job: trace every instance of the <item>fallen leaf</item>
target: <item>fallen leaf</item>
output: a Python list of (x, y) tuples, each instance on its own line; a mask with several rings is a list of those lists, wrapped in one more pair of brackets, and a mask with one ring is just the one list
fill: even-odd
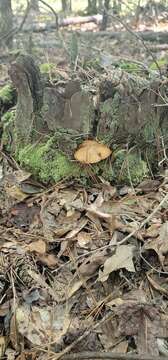
[(75, 152), (74, 156), (76, 160), (82, 163), (89, 164), (97, 163), (98, 162), (105, 159), (111, 155), (112, 151), (105, 145), (97, 142), (98, 141), (92, 140), (85, 140), (80, 146), (78, 150)]
[(157, 190), (158, 186), (159, 188), (160, 182), (161, 181), (151, 179), (147, 179), (143, 181), (138, 185), (138, 187), (136, 189), (137, 191), (141, 191), (147, 193), (145, 192), (149, 192)]
[(76, 279), (76, 277), (72, 283), (70, 283), (70, 285), (67, 290), (66, 297), (68, 299), (77, 292), (80, 288), (80, 287), (84, 285), (86, 281), (86, 279)]
[(147, 238), (156, 238), (159, 234), (161, 225), (159, 222), (157, 223), (152, 224), (149, 228), (145, 230), (143, 235)]
[(21, 350), (20, 349), (20, 344), (18, 331), (16, 321), (16, 313), (14, 313), (11, 318), (10, 323), (10, 341), (12, 345), (13, 348), (17, 351)]
[(78, 245), (83, 248), (88, 248), (90, 243), (91, 243), (92, 239), (91, 241), (91, 237), (90, 234), (84, 231), (80, 231), (80, 232), (77, 236)]
[(39, 254), (45, 254), (46, 252), (46, 245), (45, 241), (40, 239), (40, 240), (35, 241), (30, 243), (31, 244), (25, 245), (25, 249), (28, 251), (33, 252), (35, 252)]
[(55, 267), (58, 263), (58, 258), (53, 254), (43, 254), (38, 257), (38, 258), (41, 262), (49, 267)]
[(8, 187), (6, 186), (5, 188), (6, 192), (8, 195), (9, 196), (15, 199), (20, 201), (24, 201), (28, 196), (28, 194), (26, 194), (18, 187), (20, 186), (15, 185)]
[(119, 269), (124, 268), (131, 272), (135, 272), (134, 264), (132, 259), (134, 254), (135, 246), (131, 245), (120, 245), (122, 246), (118, 246), (116, 250), (116, 253), (107, 259), (104, 264), (104, 268), (102, 271), (100, 268), (99, 272), (99, 276), (98, 280), (102, 282), (106, 281), (108, 278), (110, 273)]
[(157, 273), (155, 274), (151, 273), (153, 272), (151, 270), (148, 274), (147, 272), (147, 278), (149, 282), (153, 289), (154, 289), (162, 294), (163, 294), (168, 297), (168, 288), (167, 279), (165, 277), (161, 277), (161, 274), (159, 274), (159, 277)]
[(3, 359), (4, 358), (4, 354), (6, 349), (7, 342), (6, 341), (6, 337), (4, 336), (0, 336), (0, 359)]
[(138, 302), (134, 304), (128, 302), (128, 303), (117, 307), (115, 311), (118, 319), (118, 326), (116, 330), (116, 335), (118, 332), (118, 336), (133, 336), (137, 347), (138, 354), (145, 354), (158, 355), (157, 337), (167, 338), (167, 327), (168, 323), (166, 318), (162, 320), (159, 307), (151, 304)]
[(164, 223), (163, 223), (161, 227), (160, 228), (160, 233), (158, 237), (153, 239), (145, 244), (143, 248), (145, 250), (153, 249), (158, 255), (161, 264), (163, 267), (164, 259), (165, 259), (164, 254), (166, 254), (168, 251), (168, 240), (167, 242), (168, 236), (168, 221)]
[(16, 320), (18, 332), (24, 337), (28, 340), (34, 345), (43, 346), (48, 344), (49, 340), (53, 343), (58, 344), (66, 333), (68, 329), (70, 324), (70, 320), (68, 310), (66, 304), (61, 304), (51, 307), (47, 306), (43, 308), (35, 306), (29, 306), (25, 304), (16, 309)]

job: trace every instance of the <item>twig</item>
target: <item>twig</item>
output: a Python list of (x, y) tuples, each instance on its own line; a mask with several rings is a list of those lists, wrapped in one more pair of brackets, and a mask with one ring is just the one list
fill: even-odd
[[(100, 327), (101, 325), (112, 317), (113, 317), (113, 315), (110, 311), (110, 315), (109, 313), (100, 320), (100, 321), (93, 325), (91, 325), (91, 327), (85, 331), (84, 331), (83, 335), (79, 336), (73, 343), (68, 346), (61, 352), (52, 357), (53, 360), (57, 360), (63, 357), (64, 360), (64, 355), (71, 351), (74, 347), (75, 346), (89, 335), (91, 331), (98, 329), (99, 325)], [(77, 356), (72, 358), (76, 360), (79, 357)], [(71, 360), (70, 356), (69, 359), (67, 354), (67, 359)], [(88, 357), (84, 357), (85, 360)], [(152, 360), (154, 359), (150, 359), (148, 360)], [(149, 359), (144, 359), (147, 360)]]
[(79, 353), (75, 353), (63, 356), (63, 360), (89, 359), (109, 359), (128, 360), (164, 360), (168, 359), (168, 357), (162, 356), (153, 356), (142, 354), (143, 355), (135, 354), (131, 355), (127, 353), (127, 354), (112, 352), (83, 352)]

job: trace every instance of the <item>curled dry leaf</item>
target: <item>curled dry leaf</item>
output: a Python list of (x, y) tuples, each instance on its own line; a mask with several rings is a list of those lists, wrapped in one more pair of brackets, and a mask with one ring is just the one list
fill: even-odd
[(105, 159), (111, 155), (112, 151), (105, 145), (97, 142), (98, 141), (92, 140), (85, 140), (80, 146), (74, 155), (75, 159), (82, 163), (89, 164), (97, 163), (98, 162)]
[(163, 223), (161, 227), (160, 228), (160, 232), (158, 237), (153, 239), (152, 240), (147, 242), (144, 246), (144, 250), (146, 250), (153, 249), (158, 255), (161, 265), (163, 266), (164, 261), (165, 257), (164, 256), (168, 251), (168, 240), (167, 242), (168, 236), (168, 221), (164, 223)]
[(124, 268), (131, 272), (135, 272), (134, 264), (132, 259), (134, 254), (135, 246), (131, 245), (120, 245), (122, 246), (118, 246), (116, 250), (116, 253), (107, 259), (104, 264), (104, 268), (103, 270), (99, 270), (99, 276), (98, 280), (102, 282), (106, 281), (107, 280), (110, 273), (119, 269)]

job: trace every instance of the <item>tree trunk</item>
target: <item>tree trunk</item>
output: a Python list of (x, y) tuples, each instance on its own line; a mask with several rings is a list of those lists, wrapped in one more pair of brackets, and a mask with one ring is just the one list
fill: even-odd
[(12, 48), (13, 42), (12, 30), (13, 26), (13, 16), (11, 4), (11, 0), (0, 0), (0, 46), (6, 45), (8, 48)]
[(31, 0), (31, 5), (32, 9), (36, 11), (37, 12), (39, 12), (40, 11), (39, 6), (39, 1), (37, 0)]
[(121, 0), (113, 0), (113, 13), (118, 16), (119, 14), (120, 16), (121, 8), (121, 3), (122, 5)]
[(108, 20), (108, 13), (110, 5), (110, 0), (104, 0), (104, 8), (103, 15), (102, 24), (100, 30), (104, 31), (105, 29), (106, 31)]
[(88, 0), (88, 3), (87, 12), (89, 15), (96, 14), (97, 14), (97, 0)]
[(70, 11), (71, 9), (71, 2), (68, 0), (62, 0), (62, 11), (65, 12), (65, 13)]

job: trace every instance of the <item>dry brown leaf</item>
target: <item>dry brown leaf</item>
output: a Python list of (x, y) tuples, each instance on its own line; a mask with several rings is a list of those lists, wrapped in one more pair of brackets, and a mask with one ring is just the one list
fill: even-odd
[(9, 313), (10, 309), (11, 306), (10, 301), (8, 301), (4, 302), (4, 303), (0, 305), (0, 317), (4, 317), (5, 316)]
[(164, 254), (166, 254), (168, 251), (168, 240), (167, 242), (168, 236), (168, 221), (164, 223), (163, 223), (161, 227), (160, 228), (160, 233), (158, 237), (153, 239), (152, 240), (147, 242), (144, 246), (145, 251), (146, 250), (153, 249), (158, 255), (161, 264), (163, 267), (164, 259), (165, 259)]
[(68, 299), (77, 292), (84, 283), (85, 283), (86, 279), (74, 279), (70, 284), (67, 290), (66, 297)]
[(107, 259), (104, 264), (104, 268), (103, 270), (99, 270), (99, 276), (98, 280), (102, 282), (106, 281), (108, 278), (110, 273), (114, 271), (118, 270), (122, 268), (126, 268), (128, 271), (135, 272), (134, 264), (132, 259), (134, 254), (135, 246), (131, 245), (120, 245), (122, 246), (118, 246), (116, 250), (116, 253)]
[(45, 254), (46, 252), (46, 245), (45, 241), (40, 239), (40, 240), (35, 241), (30, 243), (31, 244), (26, 245), (25, 248), (26, 250), (31, 252), (35, 252), (39, 254)]
[(24, 193), (17, 185), (14, 185), (9, 187), (5, 187), (5, 189), (8, 195), (9, 196), (15, 199), (20, 201), (24, 201), (29, 195)]
[(75, 228), (68, 233), (65, 238), (65, 239), (69, 240), (67, 239), (72, 239), (87, 225), (88, 221), (89, 220), (85, 217), (84, 217), (80, 219), (79, 220), (75, 225)]
[(130, 291), (122, 296), (122, 298), (120, 297), (118, 297), (112, 300), (105, 304), (107, 305), (105, 306), (112, 307), (127, 304), (129, 303), (130, 304), (143, 303), (141, 304), (147, 303), (147, 299), (146, 295), (144, 291), (140, 289), (136, 290), (134, 290)]
[(13, 348), (17, 351), (19, 351), (20, 347), (19, 342), (20, 344), (20, 342), (17, 326), (16, 318), (16, 314), (14, 313), (11, 318), (10, 325), (10, 340)]
[(92, 140), (85, 140), (80, 146), (76, 152), (75, 152), (74, 156), (76, 160), (82, 163), (89, 164), (97, 163), (98, 162), (110, 156), (112, 152), (106, 145), (96, 142), (98, 141)]
[(52, 288), (57, 297), (57, 302), (60, 303), (66, 301), (67, 297), (67, 291), (69, 291), (69, 288), (73, 287), (74, 282), (74, 276), (70, 270), (66, 267), (63, 267), (61, 271), (54, 277), (52, 284)]
[(166, 279), (163, 277), (162, 279), (159, 274), (159, 277), (158, 274), (152, 274), (152, 272), (148, 272), (150, 273), (147, 273), (147, 278), (150, 284), (153, 288), (154, 289), (162, 294), (166, 295), (167, 297), (168, 295), (168, 288), (167, 279)]
[(41, 262), (49, 267), (55, 267), (58, 263), (58, 258), (53, 254), (43, 254), (38, 257)]
[(43, 346), (49, 344), (49, 338), (51, 342), (58, 344), (61, 340), (62, 336), (66, 334), (70, 324), (70, 320), (68, 310), (66, 304), (60, 304), (53, 307), (46, 306), (45, 308), (35, 306), (31, 306), (31, 308), (25, 304), (16, 309), (16, 320), (18, 332), (24, 337), (30, 341), (34, 345)]
[(84, 231), (80, 231), (80, 233), (78, 233), (77, 237), (78, 245), (83, 248), (88, 248), (91, 243), (92, 240), (90, 234)]
[(160, 181), (151, 179), (147, 179), (143, 181), (138, 185), (139, 186), (135, 189), (138, 191), (148, 192), (155, 191), (159, 186), (160, 185)]
[(111, 351), (116, 343), (117, 342), (120, 340), (116, 335), (117, 322), (116, 318), (111, 319), (113, 320), (110, 319), (105, 322), (101, 327), (100, 330), (101, 330), (99, 335), (99, 339), (103, 347), (106, 351)]
[(95, 275), (96, 271), (100, 265), (102, 265), (107, 257), (108, 256), (101, 254), (103, 255), (94, 255), (92, 256), (81, 264), (78, 269), (78, 273), (82, 275), (82, 277), (86, 277), (87, 279)]
[(144, 231), (144, 236), (148, 238), (154, 238), (158, 236), (160, 231), (160, 227), (161, 225), (159, 222), (157, 223), (152, 224), (149, 228)]
[(113, 347), (112, 352), (121, 353), (119, 354), (127, 353), (128, 345), (128, 340), (123, 340), (125, 341), (121, 341), (120, 343)]
[(0, 336), (0, 359), (3, 359), (4, 358), (4, 354), (6, 349), (7, 342), (6, 341), (6, 337), (4, 336)]
[(164, 321), (162, 321), (159, 307), (151, 304), (138, 302), (134, 304), (128, 303), (117, 307), (115, 311), (118, 318), (118, 327), (116, 330), (119, 336), (134, 336), (135, 338), (138, 353), (143, 354), (147, 354), (158, 355), (159, 353), (157, 343), (157, 337), (166, 338), (167, 336), (167, 319)]

